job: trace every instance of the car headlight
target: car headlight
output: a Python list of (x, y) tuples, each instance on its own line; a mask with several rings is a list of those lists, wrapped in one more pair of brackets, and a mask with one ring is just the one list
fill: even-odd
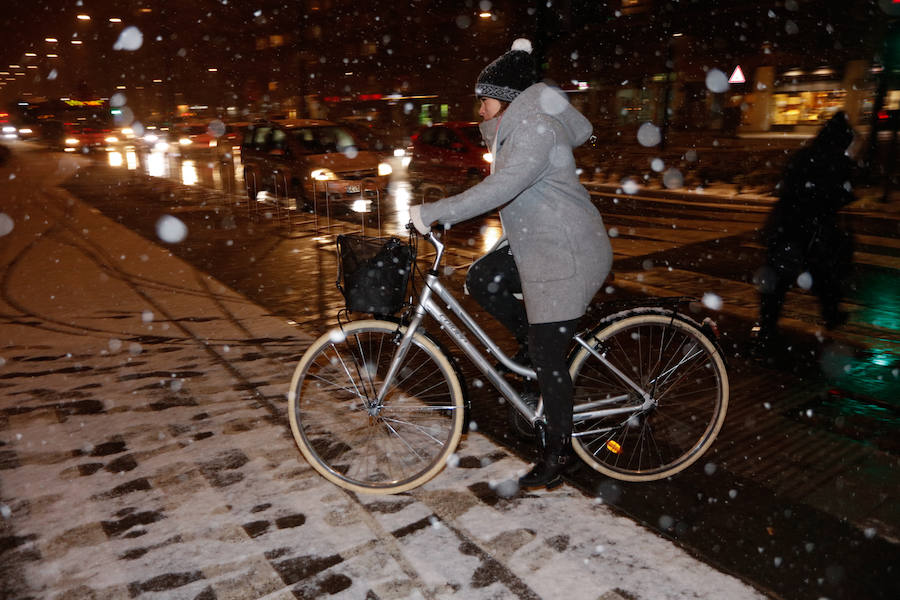
[(392, 174), (392, 167), (387, 163), (380, 163), (378, 166), (378, 176), (384, 176)]
[(29, 128), (23, 128), (19, 129), (19, 131), (20, 134), (32, 134), (33, 132), (33, 130)]
[(7, 126), (3, 126), (2, 131), (4, 133), (15, 133), (17, 129), (13, 126), (5, 125)]
[(336, 180), (337, 178), (335, 174), (331, 170), (322, 168), (324, 169), (316, 169), (311, 172), (310, 175), (314, 180), (321, 181)]
[(484, 153), (482, 158), (485, 162), (489, 163), (489, 164), (493, 162), (493, 157), (492, 153)]
[(394, 157), (402, 157), (406, 156), (406, 150), (402, 148), (396, 148), (398, 149), (394, 149), (393, 153)]
[(153, 134), (148, 134), (143, 137), (145, 142), (150, 143), (156, 143), (159, 139), (157, 135)]
[(193, 143), (190, 139), (186, 137), (183, 137), (179, 139), (179, 144), (183, 146), (191, 145)]
[(105, 142), (108, 143), (114, 143), (118, 142), (118, 138), (114, 136), (110, 136), (105, 138)]
[(77, 145), (81, 142), (76, 138), (68, 138), (65, 140), (65, 144), (68, 145), (72, 146)]

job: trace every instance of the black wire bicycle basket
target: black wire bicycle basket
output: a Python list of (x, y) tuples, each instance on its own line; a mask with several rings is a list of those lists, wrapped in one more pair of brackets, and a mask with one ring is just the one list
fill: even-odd
[(415, 249), (409, 244), (394, 236), (388, 238), (367, 236), (356, 234), (337, 235), (338, 275), (336, 284), (345, 298), (347, 310), (380, 315), (388, 315), (398, 313), (403, 305), (415, 256)]

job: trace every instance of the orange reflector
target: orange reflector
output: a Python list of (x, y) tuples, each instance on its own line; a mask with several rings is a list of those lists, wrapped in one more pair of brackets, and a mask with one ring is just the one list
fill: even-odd
[(618, 455), (621, 451), (621, 445), (616, 442), (610, 439), (606, 444), (607, 449), (611, 452)]

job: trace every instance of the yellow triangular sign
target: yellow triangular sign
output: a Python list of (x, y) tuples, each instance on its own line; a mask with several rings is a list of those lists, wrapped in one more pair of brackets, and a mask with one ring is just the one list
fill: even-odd
[(746, 81), (744, 75), (740, 66), (738, 65), (734, 70), (728, 81), (732, 84), (743, 83)]

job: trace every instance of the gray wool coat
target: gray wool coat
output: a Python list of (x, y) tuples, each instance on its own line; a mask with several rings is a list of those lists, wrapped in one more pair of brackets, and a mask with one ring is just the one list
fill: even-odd
[(520, 275), (526, 310), (530, 324), (579, 319), (611, 270), (612, 250), (601, 216), (590, 200), (589, 194), (578, 180), (572, 149), (586, 142), (592, 131), (591, 123), (570, 105), (564, 93), (538, 82), (522, 92), (508, 107), (501, 117), (496, 135), (493, 174), (463, 193), (421, 206), (421, 218), (426, 223), (455, 224), (499, 208), (502, 225)]

